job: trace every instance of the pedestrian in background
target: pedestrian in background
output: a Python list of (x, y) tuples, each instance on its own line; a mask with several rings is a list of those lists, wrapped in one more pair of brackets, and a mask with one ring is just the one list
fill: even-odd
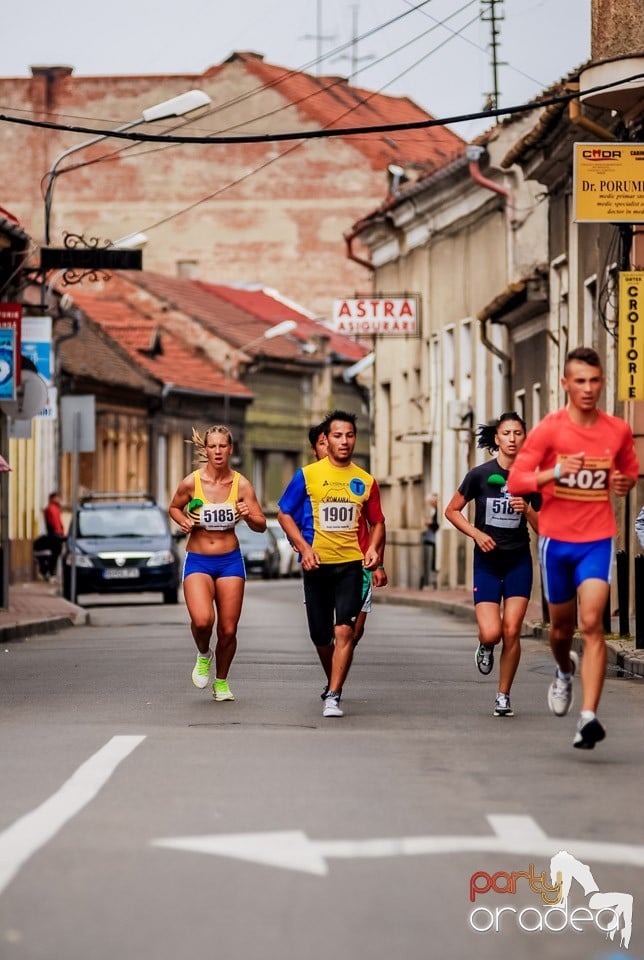
[(426, 586), (436, 587), (436, 536), (439, 528), (438, 511), (438, 494), (432, 493), (426, 499), (425, 527), (421, 535), (421, 539), (423, 555), (423, 571), (421, 589)]
[(635, 521), (635, 529), (639, 544), (642, 549), (644, 549), (644, 507), (642, 507)]
[(567, 715), (573, 702), (573, 675), (577, 670), (578, 656), (571, 648), (578, 617), (583, 644), (583, 657), (581, 665), (582, 707), (572, 746), (588, 750), (605, 737), (605, 729), (596, 716), (605, 676), (607, 658), (603, 619), (610, 592), (616, 523), (609, 495), (626, 496), (635, 485), (639, 470), (632, 431), (622, 419), (606, 414), (597, 407), (605, 381), (598, 352), (590, 348), (579, 347), (567, 353), (561, 384), (567, 396), (566, 406), (547, 416), (531, 431), (510, 472), (509, 486), (514, 494), (542, 491), (543, 501), (539, 523), (539, 549), (543, 583), (550, 614), (550, 644), (556, 664), (555, 676), (548, 690), (548, 707), (558, 718)]
[(46, 528), (46, 549), (43, 555), (42, 571), (47, 580), (56, 578), (58, 563), (66, 537), (62, 517), (61, 501), (59, 491), (55, 490), (49, 494), (48, 503), (44, 510), (44, 520)]
[[(505, 412), (492, 424), (479, 426), (477, 433), (479, 447), (497, 454), (495, 458), (470, 470), (445, 509), (445, 517), (458, 529), (474, 540), (473, 589), (479, 641), (475, 654), (475, 663), (480, 673), (487, 675), (493, 670), (495, 645), (502, 643), (498, 685), (493, 716), (498, 717), (514, 717), (510, 701), (510, 691), (520, 658), (520, 635), (532, 588), (533, 568), (528, 529), (528, 523), (538, 531), (538, 511), (541, 499), (537, 493), (527, 497), (513, 496), (506, 491), (509, 471), (526, 437), (525, 422), (516, 412)], [(473, 525), (461, 512), (472, 499), (476, 505)]]

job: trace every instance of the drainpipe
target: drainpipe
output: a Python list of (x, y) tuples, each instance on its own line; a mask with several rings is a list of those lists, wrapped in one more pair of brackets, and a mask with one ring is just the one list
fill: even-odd
[[(469, 173), (474, 182), (480, 186), (504, 197), (506, 201), (505, 207), (506, 217), (508, 267), (511, 274), (513, 265), (512, 230), (510, 219), (512, 206), (511, 201), (511, 192), (494, 181), (484, 176), (479, 167), (479, 160), (484, 151), (483, 147), (471, 144), (466, 147), (466, 155), (469, 162)], [(489, 338), (487, 334), (487, 322), (489, 318), (479, 318), (480, 324), (479, 329), (481, 344), (501, 361), (507, 399), (509, 400), (511, 380), (511, 357), (495, 345)]]
[(485, 177), (481, 171), (479, 165), (480, 158), (485, 151), (483, 147), (471, 144), (466, 147), (466, 156), (469, 162), (469, 171), (472, 178), (476, 183), (485, 188), (503, 196), (510, 206), (511, 196), (510, 191), (498, 184), (494, 181)]
[(353, 252), (353, 241), (358, 237), (358, 231), (356, 230), (344, 235), (344, 237), (346, 244), (346, 254), (347, 258), (360, 265), (374, 272), (375, 268), (374, 265), (369, 261), (359, 256)]
[(511, 357), (494, 344), (487, 336), (487, 323), (489, 318), (479, 319), (480, 324), (479, 329), (481, 343), (494, 355), (501, 361), (502, 367), (502, 374), (505, 385), (506, 397), (509, 402), (510, 397), (511, 377)]
[[(617, 137), (612, 132), (583, 115), (581, 102), (578, 97), (569, 101), (569, 119), (571, 123), (585, 130), (601, 140), (616, 141)], [(579, 91), (579, 83), (569, 83), (565, 87), (571, 91)]]

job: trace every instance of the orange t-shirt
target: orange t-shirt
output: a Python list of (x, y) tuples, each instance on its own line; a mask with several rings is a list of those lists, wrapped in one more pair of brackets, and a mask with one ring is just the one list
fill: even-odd
[[(514, 495), (540, 491), (543, 499), (539, 519), (539, 535), (566, 542), (585, 542), (613, 537), (617, 531), (614, 513), (610, 499), (610, 478), (615, 468), (637, 480), (639, 469), (631, 428), (622, 420), (598, 410), (598, 420), (591, 426), (579, 426), (572, 421), (566, 407), (546, 417), (530, 432), (509, 473), (508, 488)], [(585, 455), (584, 466), (575, 477), (565, 477), (537, 488), (536, 471), (550, 469), (570, 455), (581, 453)]]

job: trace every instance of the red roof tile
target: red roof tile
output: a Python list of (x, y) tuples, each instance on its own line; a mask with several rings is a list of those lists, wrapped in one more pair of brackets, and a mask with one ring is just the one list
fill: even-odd
[(168, 331), (162, 329), (154, 319), (144, 316), (128, 301), (127, 293), (122, 286), (118, 293), (113, 289), (108, 293), (92, 294), (79, 290), (74, 292), (74, 301), (87, 316), (124, 349), (131, 359), (141, 368), (163, 383), (186, 389), (215, 394), (227, 394), (251, 398), (253, 393), (237, 380), (227, 377), (219, 367), (210, 359), (184, 345)]
[[(304, 115), (322, 128), (328, 129), (423, 121), (435, 119), (407, 97), (396, 97), (353, 86), (342, 78), (327, 76), (315, 76), (267, 63), (255, 53), (235, 53), (231, 59), (240, 60), (262, 85), (268, 85), (281, 94)], [(350, 142), (365, 155), (374, 169), (385, 169), (390, 162), (406, 165), (417, 164), (429, 170), (438, 169), (464, 152), (466, 144), (458, 135), (446, 127), (439, 126), (430, 128), (405, 130), (350, 136)]]
[[(274, 291), (210, 284), (196, 280), (168, 277), (148, 272), (129, 272), (122, 274), (131, 283), (144, 289), (155, 297), (171, 304), (175, 309), (196, 319), (214, 334), (249, 354), (295, 361), (305, 364), (317, 362), (315, 356), (302, 352), (302, 345), (311, 341), (314, 336), (328, 337), (330, 351), (341, 361), (352, 363), (364, 356), (369, 350), (353, 339), (329, 330), (322, 324), (315, 321), (308, 312), (284, 301)], [(289, 335), (266, 340), (261, 339), (266, 329), (286, 319), (294, 319), (298, 327)]]

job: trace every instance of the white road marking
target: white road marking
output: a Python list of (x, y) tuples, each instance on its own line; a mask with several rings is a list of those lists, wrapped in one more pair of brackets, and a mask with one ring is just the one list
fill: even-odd
[(25, 862), (39, 849), (43, 846), (75, 815), (93, 799), (108, 780), (120, 763), (144, 740), (145, 736), (124, 736), (113, 736), (104, 746), (80, 766), (68, 780), (50, 797), (39, 806), (16, 821), (0, 834), (0, 894), (5, 889)]
[(584, 859), (640, 867), (644, 867), (644, 846), (549, 837), (530, 816), (490, 815), (487, 819), (495, 833), (485, 836), (425, 836), (361, 840), (321, 841), (310, 840), (304, 832), (296, 830), (161, 838), (150, 842), (155, 846), (185, 851), (229, 857), (255, 863), (322, 876), (328, 874), (327, 860), (333, 858), (345, 859), (483, 852), (543, 856), (549, 859), (559, 850), (565, 849)]

